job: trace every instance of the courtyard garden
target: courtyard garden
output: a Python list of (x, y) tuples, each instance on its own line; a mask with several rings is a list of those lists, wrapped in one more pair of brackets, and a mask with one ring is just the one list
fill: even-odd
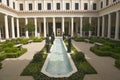
[(30, 40), (33, 42), (40, 42), (44, 40), (44, 38), (42, 38), (30, 37), (29, 39), (25, 38), (21, 38), (9, 40), (7, 40), (4, 42), (0, 42), (0, 69), (2, 68), (2, 64), (1, 61), (2, 61), (7, 58), (16, 58), (20, 56), (26, 52), (27, 52), (27, 49), (23, 48), (22, 49), (22, 45), (28, 44)]
[(67, 78), (68, 77), (59, 78), (49, 77), (42, 73), (41, 70), (46, 59), (47, 55), (46, 53), (45, 55), (46, 50), (45, 52), (45, 48), (44, 48), (40, 51), (35, 54), (33, 58), (33, 59), (29, 64), (24, 70), (21, 75), (24, 76), (33, 76), (35, 80), (83, 80), (83, 79), (86, 73), (87, 74), (95, 74), (97, 73), (93, 68), (86, 60), (84, 54), (82, 52), (78, 52), (72, 45), (72, 52), (71, 56), (78, 70), (78, 71), (69, 77)]
[[(120, 41), (111, 40), (107, 38), (95, 37), (93, 38), (87, 38), (88, 39), (90, 43), (97, 43), (95, 42), (103, 44), (102, 46), (95, 46), (90, 48), (90, 50), (96, 54), (96, 55), (103, 56), (109, 56), (115, 59), (116, 59), (115, 64), (116, 67), (120, 69)], [(84, 42), (85, 42), (85, 40), (86, 38), (74, 38), (75, 41)]]

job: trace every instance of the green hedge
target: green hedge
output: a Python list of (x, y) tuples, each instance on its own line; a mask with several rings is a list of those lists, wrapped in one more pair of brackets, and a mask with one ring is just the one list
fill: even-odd
[(117, 59), (115, 62), (115, 66), (120, 69), (120, 59)]
[(44, 63), (47, 56), (47, 54), (44, 54), (45, 50), (45, 49), (46, 48), (42, 49), (42, 51), (38, 52), (34, 55), (33, 59), (29, 64), (23, 71), (21, 75), (24, 76), (33, 76), (35, 80), (83, 80), (83, 79), (86, 73), (87, 74), (95, 74), (96, 72), (91, 66), (85, 59), (85, 57), (83, 53), (82, 52), (78, 52), (73, 46), (72, 49), (74, 53), (72, 54), (71, 55), (72, 58), (78, 70), (78, 71), (69, 77), (67, 78), (68, 77), (63, 78), (59, 78), (49, 77), (42, 73), (41, 74), (41, 70), (42, 68)]
[(76, 37), (72, 39), (76, 40), (74, 41), (80, 42), (84, 42), (84, 39), (86, 39), (82, 37), (78, 38)]
[(6, 58), (6, 54), (5, 53), (1, 53), (0, 56), (0, 61), (4, 60)]
[(2, 67), (2, 63), (0, 63), (0, 70)]
[(6, 58), (14, 58), (18, 57), (28, 51), (26, 50), (28, 49), (23, 48), (25, 49), (20, 50), (15, 53), (11, 52), (13, 53), (6, 53), (4, 52), (0, 54), (0, 61), (4, 60)]

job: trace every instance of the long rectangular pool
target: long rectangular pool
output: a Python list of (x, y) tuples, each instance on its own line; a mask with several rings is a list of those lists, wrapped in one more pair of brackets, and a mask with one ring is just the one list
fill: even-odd
[(71, 63), (69, 58), (70, 58), (70, 55), (68, 56), (67, 52), (65, 48), (65, 45), (64, 45), (62, 40), (60, 39), (55, 39), (54, 43), (51, 48), (51, 53), (49, 54), (47, 59), (45, 63), (46, 63), (46, 66), (43, 67), (45, 67), (43, 72), (47, 75), (48, 73), (48, 76), (54, 77), (57, 76), (61, 76), (61, 74), (64, 78), (65, 76), (62, 75), (68, 75), (70, 73), (71, 75), (71, 71), (72, 72), (74, 68), (72, 66), (73, 62)]

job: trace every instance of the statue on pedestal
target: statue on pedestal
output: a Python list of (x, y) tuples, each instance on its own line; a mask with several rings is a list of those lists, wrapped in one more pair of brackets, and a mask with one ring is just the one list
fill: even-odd
[(65, 33), (63, 31), (63, 41), (65, 38)]
[(68, 52), (71, 52), (71, 37), (72, 36), (68, 35), (68, 47), (67, 45), (68, 49)]
[(52, 32), (51, 37), (51, 42), (53, 45), (54, 38), (55, 40), (54, 32)]
[(49, 37), (47, 33), (46, 40), (46, 52), (49, 53), (50, 52), (49, 47)]

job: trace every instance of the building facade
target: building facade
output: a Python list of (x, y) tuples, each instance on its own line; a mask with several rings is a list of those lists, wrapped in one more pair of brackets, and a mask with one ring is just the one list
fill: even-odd
[(0, 0), (0, 38), (3, 39), (17, 38), (25, 36), (27, 38), (28, 38), (30, 33), (29, 32), (25, 30), (25, 25), (29, 23), (33, 23), (35, 26), (35, 32), (34, 30), (35, 37), (43, 36), (46, 37), (46, 34), (51, 35), (52, 32), (56, 33), (55, 34), (55, 36), (62, 36), (63, 33), (67, 34), (66, 35), (70, 34), (73, 38), (73, 36), (78, 36), (82, 37), (83, 36), (83, 32), (82, 29), (86, 23), (89, 23), (93, 25), (95, 29), (91, 34), (90, 30), (88, 34), (90, 37), (91, 35), (104, 37), (111, 38), (118, 40), (120, 39), (120, 0)]

